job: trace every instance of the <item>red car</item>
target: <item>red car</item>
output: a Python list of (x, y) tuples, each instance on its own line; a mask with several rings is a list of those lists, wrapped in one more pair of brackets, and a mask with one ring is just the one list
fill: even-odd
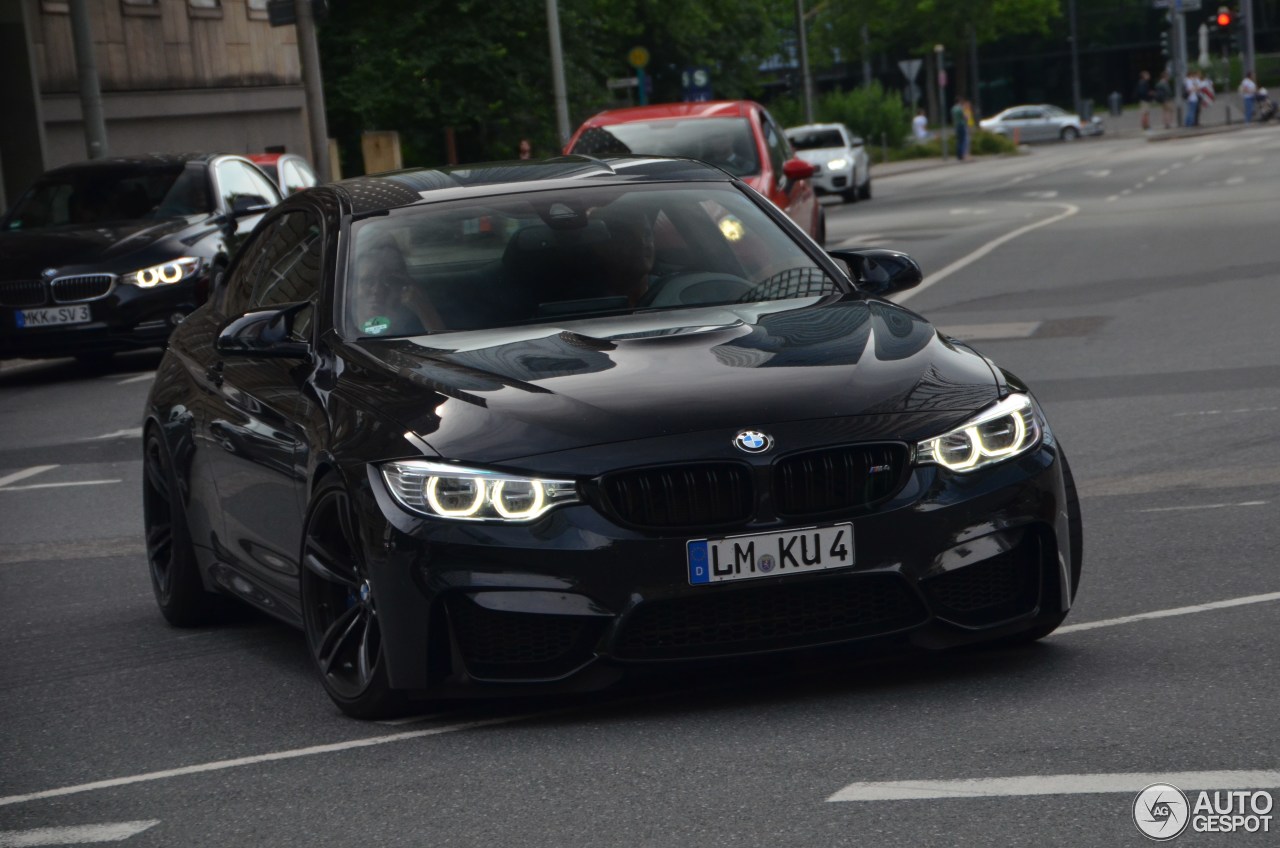
[(246, 156), (271, 178), (280, 189), (281, 193), (286, 196), (316, 185), (318, 181), (314, 172), (307, 160), (295, 154), (264, 153), (266, 154), (250, 154)]
[(649, 105), (600, 112), (582, 124), (566, 146), (565, 152), (601, 157), (637, 155), (677, 156), (697, 159), (713, 164), (738, 177), (779, 207), (821, 245), (825, 239), (825, 218), (809, 179), (815, 171), (811, 165), (797, 158), (784, 132), (763, 106), (750, 100)]

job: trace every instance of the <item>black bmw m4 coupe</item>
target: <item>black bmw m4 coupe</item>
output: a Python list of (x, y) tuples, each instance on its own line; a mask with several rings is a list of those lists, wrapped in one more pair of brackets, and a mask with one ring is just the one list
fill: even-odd
[(634, 669), (858, 643), (940, 649), (981, 642), (1028, 642), (1052, 632), (1069, 612), (1080, 576), (1082, 535), (1078, 501), (1063, 451), (1031, 392), (1016, 377), (884, 296), (920, 283), (921, 268), (905, 254), (884, 250), (823, 251), (765, 199), (717, 168), (679, 159), (569, 157), (367, 176), (308, 190), (273, 208), (249, 237), (211, 298), (174, 331), (146, 407), (144, 505), (150, 572), (161, 613), (179, 627), (212, 621), (231, 595), (300, 627), (326, 692), (350, 716), (392, 715), (418, 700), (605, 688)]

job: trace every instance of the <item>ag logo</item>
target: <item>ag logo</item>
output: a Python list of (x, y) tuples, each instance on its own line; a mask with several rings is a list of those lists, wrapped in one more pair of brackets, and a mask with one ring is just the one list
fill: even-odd
[(756, 454), (768, 451), (773, 446), (773, 439), (765, 433), (754, 430), (743, 430), (734, 436), (734, 445), (745, 452)]
[(1156, 841), (1168, 841), (1180, 835), (1188, 826), (1190, 809), (1186, 796), (1182, 791), (1170, 784), (1157, 783), (1147, 786), (1136, 797), (1133, 804), (1133, 816), (1135, 824), (1144, 836)]

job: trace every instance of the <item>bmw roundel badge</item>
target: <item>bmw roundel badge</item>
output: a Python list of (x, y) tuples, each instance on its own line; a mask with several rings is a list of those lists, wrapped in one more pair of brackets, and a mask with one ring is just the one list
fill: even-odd
[(735, 436), (733, 442), (736, 447), (745, 452), (755, 454), (767, 452), (773, 445), (773, 438), (764, 433), (756, 430), (742, 430)]

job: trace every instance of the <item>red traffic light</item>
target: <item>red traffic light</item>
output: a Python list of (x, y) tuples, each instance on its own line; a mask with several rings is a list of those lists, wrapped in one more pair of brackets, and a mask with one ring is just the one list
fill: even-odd
[(1232, 14), (1228, 11), (1219, 11), (1216, 17), (1216, 22), (1219, 27), (1227, 27), (1231, 25), (1232, 21)]

